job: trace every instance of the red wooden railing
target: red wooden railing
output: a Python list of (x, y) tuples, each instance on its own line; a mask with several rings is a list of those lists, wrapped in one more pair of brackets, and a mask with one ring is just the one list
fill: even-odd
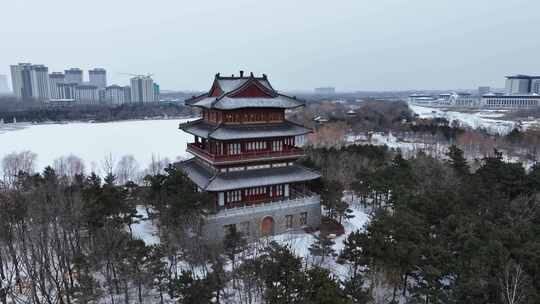
[(259, 151), (243, 152), (239, 154), (235, 155), (218, 155), (210, 153), (209, 151), (194, 143), (188, 143), (187, 148), (188, 152), (192, 152), (214, 162), (222, 162), (244, 160), (248, 160), (267, 157), (272, 158), (295, 156), (299, 157), (304, 155), (304, 150), (299, 148), (293, 147), (285, 150), (279, 151)]

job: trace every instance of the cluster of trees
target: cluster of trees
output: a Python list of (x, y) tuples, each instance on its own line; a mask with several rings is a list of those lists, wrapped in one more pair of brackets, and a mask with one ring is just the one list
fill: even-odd
[[(331, 151), (333, 158), (326, 158), (328, 151), (323, 149), (310, 150), (311, 157), (318, 166), (332, 171), (331, 177), (339, 181), (349, 168), (355, 174), (348, 186), (362, 203), (371, 207), (373, 211), (371, 221), (364, 231), (358, 231), (349, 235), (340, 256), (342, 262), (354, 266), (354, 274), (360, 273), (370, 284), (370, 293), (378, 303), (396, 303), (404, 300), (415, 303), (538, 303), (540, 299), (540, 164), (535, 164), (528, 173), (521, 164), (505, 162), (501, 153), (497, 151), (483, 158), (481, 166), (474, 171), (470, 167), (459, 148), (452, 146), (449, 150), (447, 160), (441, 161), (422, 154), (409, 160), (403, 159), (400, 154), (379, 153), (371, 163), (365, 160), (369, 150), (375, 147), (349, 148), (342, 152)], [(364, 164), (357, 167), (339, 163), (345, 159), (354, 158)]]
[[(71, 175), (59, 174), (49, 166), (41, 173), (29, 174), (21, 169), (10, 182), (0, 184), (0, 264), (0, 303), (96, 303), (105, 298), (111, 303), (144, 303), (148, 292), (161, 299), (162, 304), (167, 295), (173, 299), (177, 288), (173, 279), (178, 276), (181, 268), (178, 263), (181, 241), (193, 243), (188, 239), (196, 236), (190, 232), (201, 223), (196, 223), (208, 209), (208, 197), (196, 191), (194, 186), (172, 165), (163, 174), (147, 175), (147, 183), (152, 187), (144, 187), (131, 182), (119, 185), (114, 174), (109, 174), (103, 179), (93, 173), (87, 176), (81, 173)], [(138, 210), (143, 206), (153, 209), (161, 220), (163, 238), (171, 242), (149, 246), (134, 236), (132, 228), (142, 217)]]

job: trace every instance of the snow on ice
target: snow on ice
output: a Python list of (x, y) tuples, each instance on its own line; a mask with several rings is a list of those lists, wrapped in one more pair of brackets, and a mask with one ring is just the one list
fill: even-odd
[(36, 169), (40, 171), (47, 166), (52, 164), (55, 159), (72, 154), (77, 156), (84, 160), (87, 170), (99, 169), (106, 156), (111, 155), (116, 162), (123, 156), (130, 154), (138, 161), (140, 166), (144, 167), (151, 162), (152, 156), (174, 160), (180, 157), (187, 157), (186, 146), (192, 136), (178, 129), (178, 124), (187, 119), (171, 119), (169, 120), (140, 120), (100, 123), (91, 123), (45, 124), (34, 125), (30, 124), (6, 124), (0, 125), (0, 160), (6, 155), (13, 152), (32, 151), (38, 155)]

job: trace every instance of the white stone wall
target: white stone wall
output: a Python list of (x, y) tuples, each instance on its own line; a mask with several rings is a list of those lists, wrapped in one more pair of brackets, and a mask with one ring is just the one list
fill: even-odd
[[(203, 227), (204, 235), (208, 241), (221, 241), (225, 235), (226, 231), (226, 226), (235, 224), (238, 231), (242, 231), (245, 226), (249, 225), (249, 234), (248, 238), (252, 240), (261, 237), (261, 225), (264, 218), (271, 217), (274, 221), (274, 234), (280, 234), (289, 231), (299, 231), (307, 227), (318, 228), (321, 221), (321, 209), (319, 196), (315, 195), (310, 197), (295, 199), (249, 207), (222, 210), (215, 215), (208, 216), (205, 226)], [(292, 228), (287, 229), (286, 224), (286, 215), (292, 215), (293, 222)], [(301, 213), (307, 213), (307, 221), (306, 225), (301, 225)]]

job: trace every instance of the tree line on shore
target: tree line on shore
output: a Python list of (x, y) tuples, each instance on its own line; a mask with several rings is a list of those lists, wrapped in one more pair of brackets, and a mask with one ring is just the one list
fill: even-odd
[(136, 103), (119, 105), (97, 104), (93, 105), (85, 104), (65, 104), (61, 105), (50, 104), (34, 101), (21, 101), (14, 99), (4, 98), (0, 98), (0, 119), (9, 124), (15, 120), (18, 122), (51, 122), (82, 120), (87, 121), (91, 120), (99, 122), (133, 119), (143, 119), (149, 117), (159, 117), (166, 116), (173, 117), (193, 115), (193, 110), (177, 103), (147, 103), (149, 104)]

